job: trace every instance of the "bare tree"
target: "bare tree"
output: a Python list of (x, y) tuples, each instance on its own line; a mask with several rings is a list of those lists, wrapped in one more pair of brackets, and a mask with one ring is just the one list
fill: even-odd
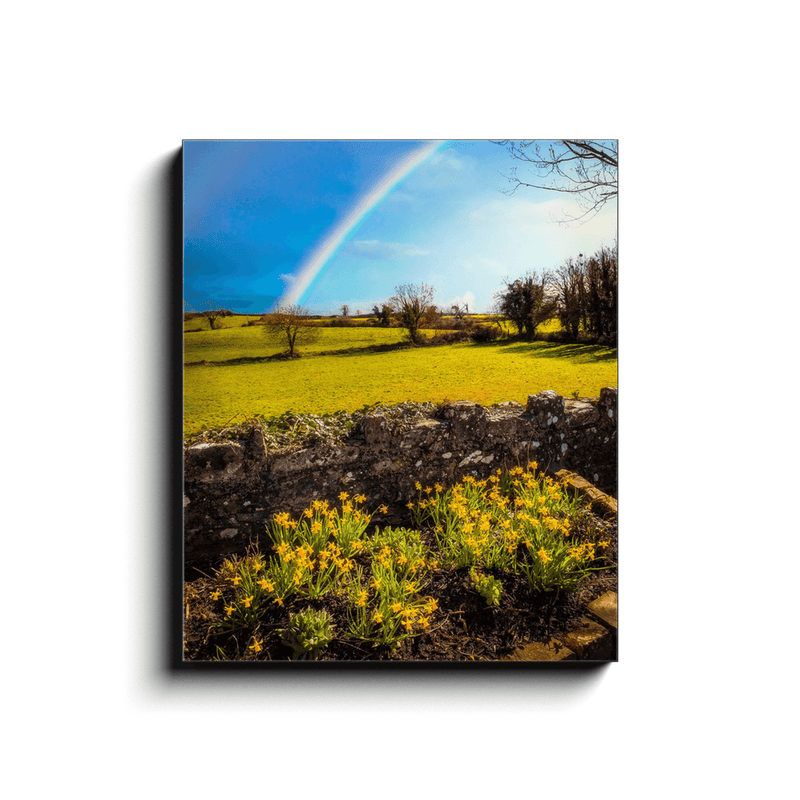
[(418, 344), (420, 340), (419, 330), (423, 322), (430, 319), (438, 313), (433, 302), (435, 291), (430, 285), (423, 283), (418, 285), (406, 284), (395, 287), (395, 293), (388, 301), (401, 325), (408, 330), (409, 337), (414, 344)]
[(519, 176), (516, 165), (507, 176), (513, 187), (508, 194), (513, 194), (519, 187), (536, 188), (570, 194), (575, 196), (583, 212), (576, 220), (593, 216), (610, 200), (617, 196), (617, 140), (595, 140), (566, 139), (553, 141), (533, 140), (499, 140), (494, 143), (505, 146), (512, 158), (530, 165), (535, 172), (530, 180), (527, 175)]
[(577, 261), (569, 257), (555, 272), (551, 278), (551, 284), (556, 293), (558, 301), (558, 316), (563, 328), (571, 339), (577, 340), (581, 325), (585, 318), (586, 300), (586, 275), (585, 262), (581, 253)]
[(468, 318), (469, 311), (468, 304), (461, 305), (455, 303), (450, 306), (450, 311), (453, 317), (456, 328), (469, 327), (471, 326), (472, 320)]
[(226, 309), (212, 309), (202, 312), (202, 316), (208, 318), (211, 331), (214, 330), (217, 319), (228, 316), (233, 316), (233, 311)]
[(349, 316), (349, 305), (345, 304), (344, 303), (341, 307), (341, 315), (345, 317)]
[(617, 289), (618, 259), (616, 243), (612, 248), (604, 247), (597, 251), (585, 264), (586, 278), (586, 320), (589, 333), (605, 343), (615, 343), (617, 335), (618, 313), (618, 293)]
[(264, 333), (270, 339), (276, 342), (286, 342), (288, 346), (288, 355), (293, 358), (298, 356), (297, 346), (312, 343), (319, 335), (319, 329), (312, 320), (308, 309), (295, 305), (289, 306), (279, 306), (275, 311), (265, 314), (262, 318), (264, 325)]
[(184, 301), (185, 306), (184, 321), (196, 318), (208, 318), (210, 330), (214, 330), (216, 326), (216, 321), (222, 317), (233, 316), (233, 311), (216, 306), (213, 301), (206, 300), (199, 303), (201, 309), (196, 311), (188, 302)]

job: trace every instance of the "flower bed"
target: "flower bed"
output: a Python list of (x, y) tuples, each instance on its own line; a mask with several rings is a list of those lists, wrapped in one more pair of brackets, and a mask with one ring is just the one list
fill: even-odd
[(564, 630), (581, 614), (581, 602), (616, 586), (616, 526), (593, 515), (587, 501), (561, 483), (537, 471), (535, 462), (526, 469), (499, 470), (482, 481), (469, 476), (453, 487), (416, 485), (418, 499), (408, 504), (410, 526), (369, 529), (372, 515), (364, 509), (365, 497), (340, 493), (338, 505), (317, 499), (295, 520), (286, 513), (274, 515), (268, 533), (271, 549), (265, 554), (252, 547), (246, 556), (226, 558), (212, 573), (185, 584), (184, 657), (189, 660), (451, 660), (503, 658), (518, 642), (547, 638)]

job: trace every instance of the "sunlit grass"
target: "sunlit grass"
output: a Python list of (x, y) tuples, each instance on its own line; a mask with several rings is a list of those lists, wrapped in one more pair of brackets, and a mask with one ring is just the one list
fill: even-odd
[[(242, 358), (257, 358), (275, 355), (287, 350), (286, 342), (276, 343), (265, 336), (263, 326), (251, 326), (193, 333), (184, 337), (184, 363), (194, 363), (202, 361), (219, 362)], [(317, 340), (313, 343), (301, 345), (298, 349), (303, 355), (335, 350), (341, 350), (399, 343), (408, 340), (405, 329), (357, 325), (352, 327), (320, 327)], [(431, 336), (440, 331), (422, 330), (422, 336)]]
[[(602, 387), (617, 385), (616, 349), (593, 345), (561, 345), (542, 342), (522, 343), (501, 342), (488, 345), (463, 344), (377, 353), (364, 353), (330, 356), (311, 356), (297, 360), (226, 366), (196, 366), (184, 368), (185, 433), (220, 427), (257, 415), (276, 416), (286, 411), (324, 413), (355, 410), (372, 403), (392, 404), (407, 401), (471, 400), (485, 405), (510, 400), (526, 403), (527, 396), (549, 388), (563, 395), (598, 396)], [(331, 335), (362, 333), (358, 330), (332, 328)], [(373, 329), (366, 332), (403, 335), (398, 329)], [(220, 330), (215, 336), (228, 333)]]
[[(248, 322), (260, 319), (260, 315), (235, 315), (226, 317), (219, 317), (215, 322), (215, 330), (232, 329), (239, 328), (247, 325)], [(205, 331), (210, 331), (210, 321), (206, 318), (199, 317), (188, 320), (184, 322), (184, 332)]]

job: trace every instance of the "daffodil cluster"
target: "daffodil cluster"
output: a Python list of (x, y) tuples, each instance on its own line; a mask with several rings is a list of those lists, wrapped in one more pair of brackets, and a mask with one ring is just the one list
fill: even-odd
[(364, 495), (357, 495), (351, 498), (347, 492), (342, 491), (339, 496), (341, 508), (331, 507), (327, 500), (316, 500), (294, 521), (286, 511), (275, 515), (269, 533), (270, 537), (275, 544), (287, 543), (291, 545), (299, 542), (310, 545), (315, 556), (331, 539), (336, 542), (344, 556), (348, 558), (358, 553), (363, 546), (362, 540), (372, 517), (360, 508), (366, 499)]
[[(284, 603), (292, 596), (320, 602), (333, 595), (346, 605), (347, 635), (359, 640), (396, 647), (402, 640), (428, 632), (435, 623), (438, 601), (429, 595), (433, 570), (469, 569), (469, 583), (491, 607), (502, 604), (504, 575), (523, 575), (532, 593), (573, 588), (596, 567), (595, 561), (610, 544), (579, 532), (576, 523), (586, 506), (550, 477), (538, 473), (534, 462), (525, 469), (498, 470), (483, 481), (468, 475), (454, 487), (416, 485), (417, 499), (409, 504), (413, 522), (436, 542), (431, 550), (419, 530), (386, 527), (367, 534), (372, 515), (364, 511), (365, 496), (340, 492), (338, 507), (325, 500), (316, 500), (295, 519), (285, 512), (276, 514), (267, 531), (273, 546), (268, 558), (256, 551), (226, 560), (218, 570), (210, 598), (217, 612), (212, 630), (218, 633), (248, 628), (248, 651), (257, 658), (264, 648), (261, 622), (266, 614), (285, 615)], [(296, 655), (317, 653), (332, 635), (323, 617), (307, 608), (305, 616), (293, 616), (288, 627), (281, 629)]]
[(522, 574), (527, 578), (531, 591), (548, 591), (560, 588), (571, 588), (587, 575), (595, 555), (594, 544), (571, 542), (572, 521), (580, 509), (580, 500), (549, 476), (537, 474), (537, 464), (533, 462), (525, 469), (518, 467), (506, 472), (499, 470), (483, 481), (468, 475), (457, 485), (444, 492), (439, 485), (424, 488), (417, 483), (418, 498), (409, 505), (416, 523), (432, 525), (444, 568), (476, 567)]
[(276, 599), (280, 603), (290, 595), (297, 594), (311, 598), (319, 598), (337, 587), (353, 568), (355, 561), (346, 557), (336, 542), (330, 541), (321, 549), (316, 552), (311, 544), (298, 543), (293, 547), (285, 542), (279, 543), (275, 549), (275, 554), (264, 571), (273, 585)]
[(438, 607), (437, 601), (422, 594), (429, 571), (439, 564), (422, 541), (418, 531), (388, 528), (376, 532), (368, 547), (371, 558), (369, 575), (360, 568), (356, 570), (349, 594), (349, 631), (354, 638), (394, 647), (402, 640), (430, 629), (431, 617)]
[(246, 557), (240, 558), (235, 556), (224, 561), (218, 573), (217, 585), (210, 595), (210, 599), (221, 606), (222, 612), (214, 627), (222, 631), (255, 626), (265, 613), (266, 602), (274, 593), (276, 585), (264, 575), (265, 563), (263, 556), (257, 553), (249, 553)]

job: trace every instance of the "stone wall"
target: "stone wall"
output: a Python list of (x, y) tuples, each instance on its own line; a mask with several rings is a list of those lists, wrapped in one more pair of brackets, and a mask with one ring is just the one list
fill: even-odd
[(340, 491), (365, 495), (368, 511), (386, 504), (389, 513), (372, 517), (381, 525), (407, 523), (407, 503), (416, 497), (415, 482), (451, 484), (470, 474), (482, 479), (495, 470), (535, 462), (552, 474), (561, 469), (569, 470), (616, 497), (617, 443), (617, 389), (603, 389), (599, 398), (572, 400), (547, 391), (529, 397), (526, 407), (512, 401), (490, 409), (465, 400), (445, 405), (438, 416), (402, 425), (377, 412), (366, 416), (352, 435), (335, 445), (318, 445), (288, 453), (267, 451), (260, 428), (254, 426), (246, 439), (234, 442), (198, 444), (185, 449), (184, 539), (186, 560), (203, 559), (244, 550), (250, 541), (260, 541), (273, 514), (283, 510), (297, 516), (316, 497), (336, 502)]

